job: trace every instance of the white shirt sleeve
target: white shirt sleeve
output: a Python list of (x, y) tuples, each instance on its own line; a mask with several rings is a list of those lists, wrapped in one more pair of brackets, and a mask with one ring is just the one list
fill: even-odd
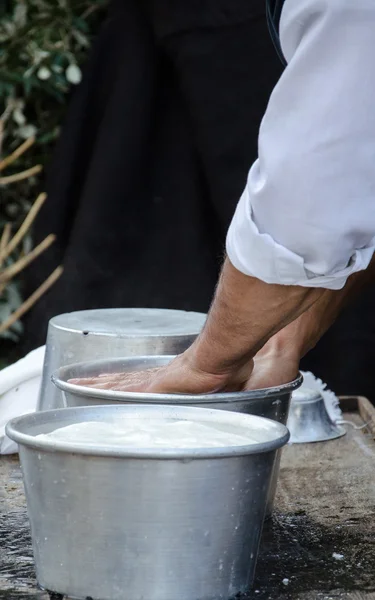
[(267, 282), (334, 289), (343, 287), (349, 275), (367, 267), (375, 250), (375, 0), (286, 0), (281, 17), (280, 29), (281, 45), (288, 64), (272, 94), (259, 134), (259, 157), (250, 171), (246, 188), (239, 202), (227, 236), (227, 252), (230, 260), (238, 270)]

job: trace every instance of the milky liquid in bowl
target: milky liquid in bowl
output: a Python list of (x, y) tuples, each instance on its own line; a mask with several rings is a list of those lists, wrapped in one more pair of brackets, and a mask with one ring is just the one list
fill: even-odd
[(274, 436), (273, 432), (264, 425), (241, 427), (228, 424), (193, 421), (177, 419), (131, 419), (118, 422), (103, 422), (97, 421), (76, 423), (63, 427), (58, 428), (49, 433), (36, 436), (39, 440), (51, 440), (82, 445), (110, 447), (135, 448), (173, 448), (177, 449), (190, 448), (214, 448), (240, 446), (267, 442)]

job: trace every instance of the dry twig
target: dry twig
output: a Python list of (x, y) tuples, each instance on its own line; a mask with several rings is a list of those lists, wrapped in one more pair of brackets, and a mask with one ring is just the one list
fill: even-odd
[[(44, 252), (55, 241), (55, 237), (52, 233), (33, 249), (10, 265), (3, 268), (4, 263), (18, 247), (29, 230), (46, 199), (46, 194), (42, 193), (38, 196), (15, 235), (11, 238), (11, 224), (6, 224), (0, 238), (0, 296), (12, 279)], [(59, 278), (63, 270), (61, 266), (55, 270), (29, 298), (2, 323), (0, 323), (0, 334), (4, 333), (16, 323), (41, 297)], [(0, 173), (27, 151), (35, 143), (35, 138), (31, 137), (22, 144), (12, 153), (7, 157), (0, 161)], [(42, 170), (42, 165), (37, 165), (29, 169), (15, 174), (0, 178), (0, 185), (6, 185), (21, 181), (37, 174)], [(0, 117), (0, 151), (2, 139), (2, 128), (3, 122)]]
[(11, 175), (4, 177), (0, 177), (0, 185), (6, 185), (21, 181), (29, 178), (38, 174), (42, 171), (42, 165), (36, 165), (22, 172)]
[(35, 141), (35, 137), (31, 137), (22, 144), (12, 153), (4, 159), (0, 161), (0, 171), (4, 170), (22, 155), (33, 145)]
[(8, 282), (19, 273), (49, 247), (55, 240), (55, 235), (50, 234), (38, 245), (26, 255), (2, 271), (0, 273), (0, 284)]
[(63, 272), (63, 268), (60, 266), (53, 271), (53, 272), (35, 292), (15, 311), (10, 315), (10, 317), (0, 324), (0, 334), (5, 332), (7, 330), (27, 312), (59, 278)]
[[(11, 224), (7, 223), (4, 227), (1, 237), (0, 242), (0, 257), (1, 257), (6, 247), (9, 242), (11, 233)], [(0, 261), (0, 269), (2, 265), (2, 261)]]
[(16, 248), (27, 233), (30, 228), (40, 209), (44, 203), (47, 197), (45, 193), (40, 194), (27, 215), (19, 229), (12, 239), (0, 254), (0, 263), (4, 262), (4, 261)]

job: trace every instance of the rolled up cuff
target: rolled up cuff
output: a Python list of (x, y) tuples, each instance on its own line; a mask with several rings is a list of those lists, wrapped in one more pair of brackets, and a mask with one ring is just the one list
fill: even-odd
[[(375, 246), (371, 246), (361, 249), (354, 249), (346, 268), (327, 274), (319, 274), (313, 273), (305, 268), (304, 258), (275, 241), (271, 236), (265, 233), (260, 233), (253, 219), (251, 206), (246, 189), (238, 204), (227, 235), (226, 248), (228, 257), (234, 267), (244, 274), (257, 278), (269, 284), (292, 285), (307, 287), (318, 287), (335, 290), (343, 288), (349, 276), (356, 272), (367, 269), (375, 250)], [(317, 249), (320, 253), (323, 249)]]

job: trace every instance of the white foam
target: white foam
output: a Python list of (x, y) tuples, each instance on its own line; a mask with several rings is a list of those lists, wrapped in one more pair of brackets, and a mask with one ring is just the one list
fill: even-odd
[(320, 379), (316, 377), (310, 372), (301, 372), (304, 379), (301, 390), (310, 389), (320, 393), (324, 400), (325, 405), (328, 413), (332, 421), (336, 422), (338, 420), (342, 418), (342, 412), (340, 408), (339, 398), (332, 391), (328, 389), (326, 384)]

